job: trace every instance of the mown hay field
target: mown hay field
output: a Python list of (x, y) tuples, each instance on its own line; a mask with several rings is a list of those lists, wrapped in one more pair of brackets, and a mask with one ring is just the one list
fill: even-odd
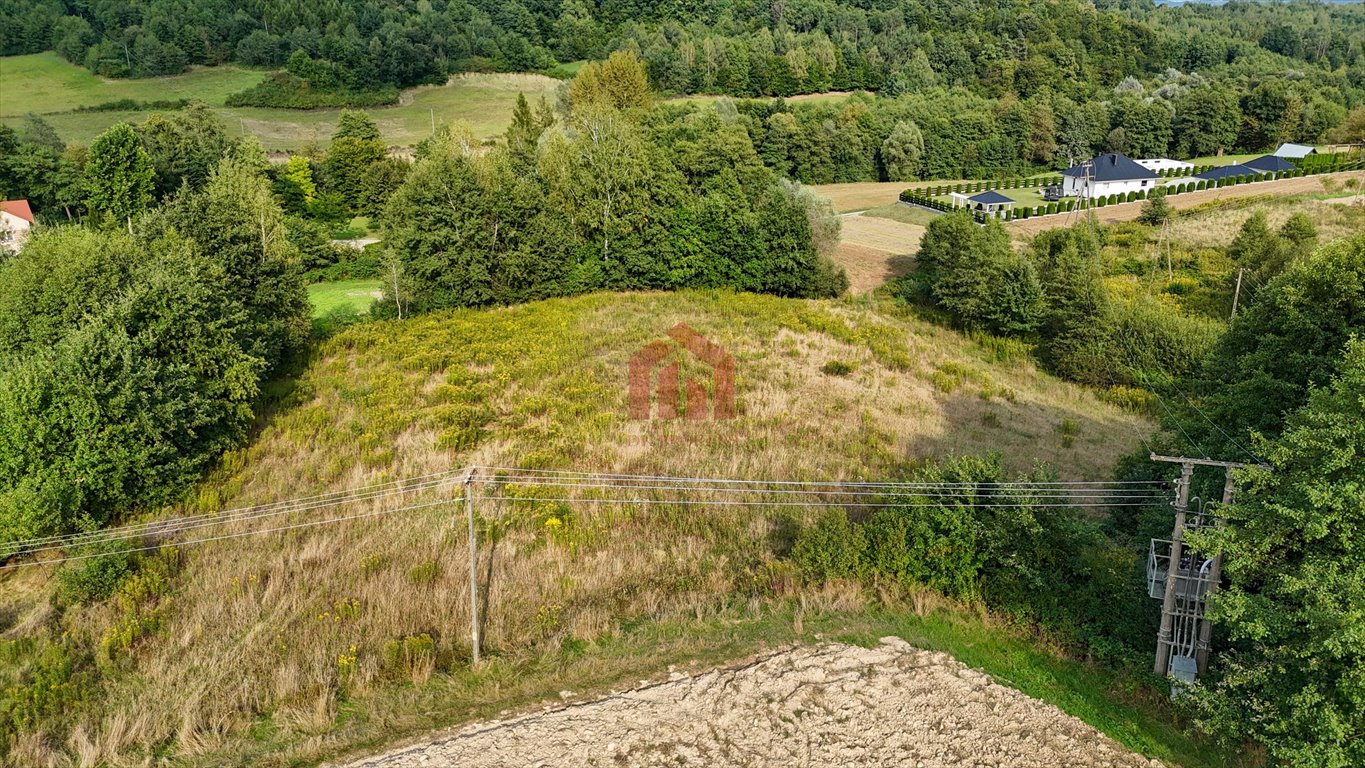
[[(566, 680), (597, 681), (667, 661), (637, 635), (643, 627), (701, 621), (696, 637), (717, 639), (735, 619), (763, 622), (775, 601), (798, 601), (813, 611), (856, 611), (864, 604), (856, 589), (804, 592), (781, 551), (784, 533), (802, 510), (764, 514), (740, 508), (694, 509), (613, 504), (503, 501), (479, 503), (486, 667), (469, 670), (469, 586), (461, 507), (454, 503), (332, 525), (188, 547), (159, 555), (162, 598), (130, 596), (54, 615), (52, 568), (31, 568), (0, 577), (4, 639), (61, 660), (85, 643), (101, 649), (97, 675), (82, 682), (84, 703), (67, 702), (52, 719), (28, 728), (10, 759), (24, 765), (64, 764), (64, 748), (91, 764), (157, 753), (187, 765), (302, 763), (545, 695)], [(938, 456), (999, 451), (1013, 471), (1049, 461), (1063, 478), (1099, 479), (1155, 429), (1149, 421), (1036, 370), (1022, 346), (969, 340), (870, 300), (803, 301), (721, 292), (592, 295), (491, 310), (446, 312), (351, 327), (323, 344), (303, 374), (281, 389), (253, 444), (232, 454), (173, 514), (200, 513), (320, 493), (471, 465), (584, 469), (642, 474), (807, 479), (881, 479)], [(736, 357), (738, 417), (719, 421), (633, 421), (628, 418), (626, 375), (629, 355), (681, 321), (711, 338)], [(688, 654), (749, 653), (764, 632), (705, 646), (689, 641)], [(282, 522), (277, 518), (228, 526), (240, 533)]]

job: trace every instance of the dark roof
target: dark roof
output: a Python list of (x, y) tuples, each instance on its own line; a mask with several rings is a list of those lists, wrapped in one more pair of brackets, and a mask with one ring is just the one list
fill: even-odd
[[(1093, 167), (1090, 176), (1091, 180), (1099, 182), (1159, 178), (1158, 174), (1145, 168), (1126, 156), (1118, 153), (1107, 153), (1097, 157), (1092, 161)], [(1062, 171), (1063, 175), (1080, 178), (1085, 175), (1085, 163)]]
[(977, 203), (986, 204), (1014, 203), (1014, 200), (997, 192), (992, 190), (983, 192), (969, 198), (969, 201)]
[(1279, 172), (1295, 170), (1296, 166), (1284, 158), (1273, 155), (1266, 155), (1244, 163), (1244, 166), (1255, 169), (1262, 172)]
[(1212, 168), (1202, 173), (1196, 175), (1195, 178), (1207, 180), (1216, 180), (1222, 178), (1246, 175), (1251, 176), (1262, 175), (1265, 171), (1243, 165), (1230, 165)]

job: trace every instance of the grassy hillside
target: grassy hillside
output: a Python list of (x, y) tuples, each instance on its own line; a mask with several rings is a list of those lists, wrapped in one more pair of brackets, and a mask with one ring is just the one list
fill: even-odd
[[(326, 143), (334, 130), (340, 110), (299, 110), (223, 107), (227, 96), (257, 84), (266, 73), (227, 66), (196, 69), (181, 76), (145, 79), (102, 79), (50, 53), (0, 58), (0, 122), (18, 126), (27, 112), (41, 113), (66, 141), (87, 144), (109, 126), (119, 121), (140, 122), (146, 114), (140, 110), (73, 112), (77, 107), (88, 107), (128, 98), (141, 102), (181, 99), (201, 100), (212, 106), (235, 136), (245, 132), (257, 136), (268, 150), (295, 150), (310, 142)], [(424, 86), (404, 91), (398, 105), (366, 110), (377, 122), (387, 143), (406, 147), (430, 135), (433, 116), (438, 126), (462, 119), (470, 123), (479, 137), (499, 134), (508, 126), (517, 94), (523, 92), (533, 100), (544, 94), (551, 98), (560, 81), (540, 75), (514, 74), (467, 74), (454, 77), (444, 86)]]
[[(488, 586), (485, 635), (490, 663), (469, 671), (467, 573), (460, 510), (451, 505), (274, 535), (212, 543), (158, 555), (153, 584), (141, 579), (105, 603), (54, 610), (51, 568), (29, 569), (0, 575), (0, 624), (7, 658), (54, 658), (53, 714), (25, 731), (14, 760), (41, 765), (64, 744), (93, 762), (117, 753), (153, 752), (190, 764), (295, 764), (570, 690), (595, 690), (690, 659), (716, 661), (820, 633), (861, 638), (892, 630), (947, 650), (1085, 718), (1126, 743), (1187, 765), (1223, 765), (1184, 738), (1145, 690), (1034, 648), (991, 620), (916, 597), (888, 615), (870, 615), (856, 587), (802, 591), (788, 562), (775, 558), (789, 516), (730, 508), (678, 509), (482, 501), (478, 510), (487, 549), (479, 569)], [(1149, 422), (1035, 370), (1021, 349), (974, 342), (867, 301), (810, 302), (716, 292), (594, 295), (485, 311), (460, 311), (353, 327), (328, 341), (277, 402), (252, 445), (229, 456), (176, 513), (201, 512), (293, 497), (474, 464), (653, 473), (804, 478), (878, 478), (908, 462), (955, 453), (1001, 451), (1015, 469), (1051, 461), (1065, 478), (1105, 478), (1117, 455), (1132, 449), (1153, 429)], [(736, 357), (738, 417), (731, 421), (637, 422), (626, 418), (627, 357), (681, 321), (726, 347)], [(79, 679), (75, 689), (61, 687), (62, 674)]]
[(264, 78), (265, 72), (232, 66), (200, 67), (178, 76), (136, 79), (108, 79), (99, 77), (67, 61), (54, 52), (49, 52), (0, 58), (0, 117), (11, 118), (31, 112), (42, 114), (61, 112), (126, 99), (142, 102), (183, 99), (203, 101), (221, 107), (228, 95), (252, 87)]

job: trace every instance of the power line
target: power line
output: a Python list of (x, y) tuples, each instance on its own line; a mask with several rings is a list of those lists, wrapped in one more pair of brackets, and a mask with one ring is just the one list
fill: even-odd
[(1188, 446), (1192, 449), (1198, 448), (1198, 444), (1193, 440), (1180, 422), (1165, 402), (1160, 392), (1153, 387), (1147, 378), (1145, 373), (1139, 369), (1138, 372), (1144, 383), (1147, 387), (1156, 397), (1157, 401), (1161, 406), (1171, 421), (1185, 438)]
[(149, 528), (173, 521), (186, 522), (208, 519), (215, 519), (282, 507), (286, 505), (334, 500), (343, 501), (360, 494), (378, 491), (397, 485), (401, 491), (441, 477), (443, 483), (450, 478), (468, 472), (467, 468), (411, 477), (392, 481), (333, 492), (269, 503), (159, 521), (152, 521), (74, 534), (57, 535), (0, 543), (0, 546), (23, 545), (35, 546), (55, 542), (70, 542), (86, 537), (100, 537), (108, 534)]
[(348, 521), (388, 514), (394, 514), (428, 508), (445, 504), (457, 503), (465, 499), (461, 497), (446, 499), (394, 509), (380, 510), (324, 520), (308, 521), (285, 526), (181, 541), (122, 550), (116, 553), (105, 552), (84, 554), (46, 560), (36, 560), (32, 562), (0, 565), (0, 571), (43, 565), (50, 565), (107, 556), (114, 554), (125, 554), (158, 550), (168, 546), (183, 546), (267, 534)]
[(313, 497), (245, 508), (236, 511), (182, 518), (175, 518), (153, 521), (134, 526), (71, 535), (67, 537), (51, 537), (34, 545), (33, 540), (4, 542), (0, 547), (0, 551), (11, 550), (28, 554), (138, 538), (154, 534), (165, 534), (319, 509), (364, 501), (371, 501), (438, 488), (451, 482), (452, 477), (409, 486), (329, 498), (313, 503), (298, 503)]
[(1165, 481), (1138, 480), (1134, 481), (1023, 481), (1001, 482), (992, 481), (974, 482), (923, 482), (919, 483), (856, 481), (804, 481), (736, 478), (719, 478), (601, 473), (570, 470), (555, 470), (478, 466), (473, 469), (476, 479), (496, 480), (500, 475), (487, 475), (485, 471), (517, 473), (523, 475), (559, 475), (597, 479), (606, 478), (620, 479), (709, 483), (815, 486), (892, 488), (899, 487), (959, 486), (968, 487), (991, 486), (1041, 486), (1134, 485), (1160, 483)]
[(1246, 448), (1210, 418), (1206, 414), (1173, 380), (1172, 385), (1176, 390), (1185, 400), (1204, 420), (1225, 438), (1249, 457), (1257, 464), (1265, 464), (1266, 462), (1258, 456)]
[[(766, 507), (817, 506), (834, 506), (850, 508), (876, 508), (931, 507), (944, 506), (943, 502), (914, 503), (906, 502), (893, 502), (871, 503), (863, 502), (820, 504), (804, 501), (724, 500), (615, 498), (548, 497), (482, 496), (478, 498), (489, 500), (555, 502), (642, 504), (665, 504), (711, 506), (762, 506)], [(965, 506), (988, 508), (1033, 508), (1038, 507), (1061, 508), (1097, 508), (1144, 506), (1163, 499), (1158, 496), (1142, 502), (1113, 504), (1088, 502), (1070, 503), (970, 503)]]
[[(488, 500), (702, 506), (798, 507), (827, 506), (862, 508), (927, 507), (955, 504), (986, 508), (1056, 507), (1067, 508), (1141, 506), (1165, 500), (1159, 491), (1167, 485), (1164, 481), (882, 482), (852, 481), (806, 481), (735, 478), (676, 477), (519, 468), (471, 467), (402, 479), (345, 490), (212, 513), (133, 524), (105, 530), (0, 543), (0, 549), (30, 555), (62, 549), (126, 541), (152, 536), (176, 536), (201, 528), (219, 526), (438, 489), (460, 479), (466, 484), (476, 481), (499, 485), (628, 492), (657, 491), (669, 494), (731, 494), (758, 498), (600, 498), (562, 495), (520, 496), (501, 494), (482, 496)], [(452, 501), (442, 500), (237, 533), (181, 540), (177, 546), (274, 533), (430, 507)], [(119, 553), (151, 551), (172, 542), (110, 552), (99, 552), (0, 566), (0, 570), (88, 559)], [(925, 501), (895, 500), (898, 495), (929, 499)], [(841, 501), (831, 497), (876, 499), (872, 501)]]
[(1158, 494), (1146, 492), (1134, 493), (1048, 493), (1025, 488), (1015, 489), (984, 488), (972, 490), (937, 490), (933, 489), (866, 491), (808, 490), (787, 489), (773, 490), (698, 486), (544, 482), (527, 481), (510, 484), (516, 486), (582, 488), (628, 490), (701, 491), (715, 493), (786, 495), (876, 497), (882, 498), (895, 495), (928, 496), (943, 498), (971, 498), (1007, 495), (1022, 496), (1033, 499), (1116, 499), (1120, 500), (1165, 498)]

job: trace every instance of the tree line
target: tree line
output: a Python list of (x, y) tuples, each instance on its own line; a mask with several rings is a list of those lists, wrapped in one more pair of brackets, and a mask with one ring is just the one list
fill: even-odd
[(1237, 94), (1284, 78), (1341, 109), (1360, 103), (1365, 83), (1365, 14), (1355, 5), (1233, 3), (1225, 7), (1159, 8), (1144, 2), (1091, 4), (1075, 0), (1026, 6), (1000, 0), (970, 6), (938, 0), (914, 5), (817, 0), (798, 3), (722, 2), (700, 6), (627, 0), (592, 3), (576, 0), (445, 0), (407, 5), (371, 0), (260, 3), (247, 0), (150, 0), (140, 3), (0, 0), (0, 11), (9, 22), (0, 33), (0, 55), (52, 50), (100, 75), (118, 77), (173, 74), (191, 65), (231, 63), (283, 69), (243, 102), (303, 107), (388, 100), (397, 88), (443, 80), (449, 74), (468, 71), (550, 71), (560, 62), (603, 58), (618, 49), (639, 55), (655, 89), (665, 93), (709, 93), (745, 97), (781, 97), (834, 90), (873, 90), (895, 95), (934, 87), (963, 88), (985, 97), (1058, 95), (1080, 102), (1094, 101), (1129, 77), (1148, 82), (1170, 70), (1199, 75)]
[(535, 111), (520, 97), (504, 143), (487, 150), (458, 125), (419, 147), (418, 160), (383, 212), (386, 242), (393, 256), (386, 273), (387, 304), (380, 312), (511, 303), (588, 291), (720, 287), (801, 297), (838, 295), (847, 288), (847, 278), (827, 255), (837, 239), (837, 223), (824, 200), (766, 168), (733, 108), (702, 110), (677, 120), (659, 120), (642, 66), (632, 55), (617, 53), (601, 65), (588, 64), (568, 90), (569, 112), (559, 120), (545, 104)]
[(164, 504), (198, 478), (222, 453), (241, 444), (262, 401), (264, 381), (277, 375), (308, 338), (308, 306), (297, 268), (298, 254), (284, 232), (283, 214), (270, 190), (263, 153), (251, 143), (226, 145), (197, 182), (187, 180), (159, 207), (144, 210), (156, 175), (150, 157), (127, 125), (119, 125), (100, 138), (90, 150), (90, 164), (118, 160), (88, 201), (100, 213), (86, 226), (51, 227), (38, 231), (19, 255), (0, 264), (0, 538), (7, 540), (98, 529), (128, 512)]

